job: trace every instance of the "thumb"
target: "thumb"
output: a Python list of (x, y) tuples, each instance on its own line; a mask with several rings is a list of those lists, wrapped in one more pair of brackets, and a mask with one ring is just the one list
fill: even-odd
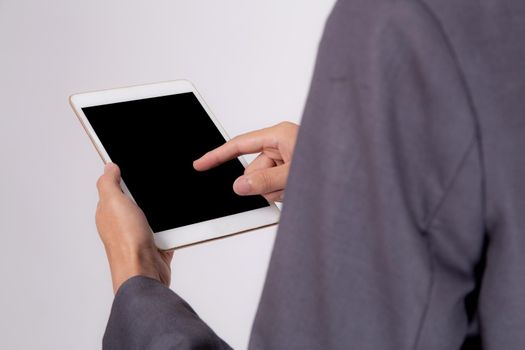
[(289, 163), (269, 168), (256, 170), (240, 177), (234, 182), (233, 187), (235, 192), (239, 195), (246, 195), (265, 194), (277, 191), (283, 190), (285, 187), (289, 170)]
[(120, 185), (120, 179), (121, 179), (119, 167), (113, 163), (107, 163), (104, 168), (104, 174), (98, 179), (97, 183), (97, 187), (99, 194), (100, 199), (114, 195), (119, 194), (123, 194)]

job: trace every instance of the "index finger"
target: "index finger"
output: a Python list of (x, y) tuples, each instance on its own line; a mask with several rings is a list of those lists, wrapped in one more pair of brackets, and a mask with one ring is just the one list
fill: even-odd
[(277, 147), (278, 140), (272, 127), (250, 132), (235, 137), (224, 144), (208, 152), (198, 159), (194, 161), (193, 165), (196, 170), (201, 171), (207, 170), (217, 166), (227, 161), (235, 158), (241, 155), (261, 152), (264, 148)]

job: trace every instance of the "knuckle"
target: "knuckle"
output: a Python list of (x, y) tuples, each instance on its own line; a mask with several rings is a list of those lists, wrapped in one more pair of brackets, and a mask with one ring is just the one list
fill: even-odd
[(219, 152), (215, 152), (213, 155), (213, 161), (215, 165), (217, 165), (221, 163), (221, 158), (219, 154), (217, 153)]
[(234, 156), (238, 156), (242, 154), (241, 149), (241, 147), (240, 142), (235, 142), (233, 145)]
[(273, 183), (273, 179), (271, 175), (266, 172), (261, 172), (260, 176), (261, 192), (268, 192), (271, 190)]
[(298, 127), (298, 125), (294, 123), (287, 121), (279, 123), (279, 129), (278, 127), (279, 133), (279, 137), (284, 140), (295, 139), (297, 133)]
[(284, 121), (278, 124), (281, 128), (288, 130), (292, 130), (296, 128), (297, 126), (298, 125), (289, 121)]
[(96, 185), (99, 190), (103, 187), (104, 181), (104, 177), (102, 176), (100, 176), (97, 181), (96, 184)]

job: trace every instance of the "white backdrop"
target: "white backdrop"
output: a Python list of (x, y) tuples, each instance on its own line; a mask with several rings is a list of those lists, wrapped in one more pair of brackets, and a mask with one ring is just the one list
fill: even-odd
[[(324, 22), (334, 0), (315, 1), (299, 0), (248, 1), (244, 0), (202, 1), (195, 0), (147, 1), (0, 0), (0, 226), (1, 242), (0, 265), (0, 349), (99, 349), (113, 296), (105, 255), (94, 226), (94, 211), (97, 199), (95, 182), (102, 170), (102, 163), (67, 103), (67, 95), (76, 92), (181, 78), (192, 80), (231, 136), (285, 120), (299, 121), (308, 89), (318, 43)], [(182, 295), (215, 330), (235, 348), (245, 348), (263, 282), (276, 228), (271, 228), (177, 251), (173, 263), (173, 289)]]

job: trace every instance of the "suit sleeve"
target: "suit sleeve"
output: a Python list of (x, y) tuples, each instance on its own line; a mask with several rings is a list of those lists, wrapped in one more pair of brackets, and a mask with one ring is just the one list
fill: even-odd
[(186, 302), (170, 289), (153, 279), (141, 276), (136, 276), (126, 281), (120, 288), (115, 296), (109, 320), (103, 340), (103, 349), (110, 350), (124, 349), (128, 350), (139, 349), (163, 350), (168, 349), (231, 349), (195, 312)]

